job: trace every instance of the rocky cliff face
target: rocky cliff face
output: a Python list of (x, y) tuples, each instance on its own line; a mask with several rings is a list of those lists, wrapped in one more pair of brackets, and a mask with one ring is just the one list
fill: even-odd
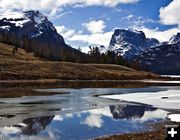
[(109, 49), (110, 50), (114, 51), (120, 55), (127, 59), (132, 59), (134, 56), (139, 54), (146, 50), (146, 49), (154, 47), (158, 45), (159, 45), (159, 41), (156, 39), (152, 39), (146, 38), (145, 34), (141, 31), (136, 31), (121, 29), (116, 29), (113, 34), (110, 42)]
[(110, 50), (114, 51), (125, 58), (126, 59), (130, 62), (135, 62), (135, 64), (138, 64), (141, 70), (145, 70), (153, 72), (159, 74), (180, 74), (180, 64), (179, 60), (180, 56), (180, 33), (177, 33), (177, 35), (172, 36), (170, 40), (168, 42), (160, 43), (157, 39), (151, 38), (146, 38), (145, 34), (141, 31), (135, 31), (120, 29), (116, 29), (114, 33), (110, 42), (109, 49)]
[(134, 60), (135, 62), (139, 63), (141, 69), (144, 70), (148, 70), (155, 73), (160, 74), (170, 74), (174, 75), (175, 74), (179, 75), (180, 73), (180, 61), (179, 63), (180, 55), (180, 33), (177, 33), (177, 35), (174, 35), (170, 40), (170, 41), (165, 44), (160, 45), (154, 48), (148, 49), (139, 55), (138, 54)]
[(180, 33), (177, 33), (177, 35), (172, 36), (170, 40), (169, 39), (169, 44), (174, 44), (180, 42)]

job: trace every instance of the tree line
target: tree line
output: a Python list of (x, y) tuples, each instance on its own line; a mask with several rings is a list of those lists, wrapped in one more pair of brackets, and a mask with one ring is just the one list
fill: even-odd
[(139, 66), (137, 62), (130, 62), (124, 59), (122, 59), (124, 58), (113, 51), (108, 51), (104, 53), (100, 53), (100, 48), (96, 46), (89, 46), (90, 52), (89, 50), (88, 54), (82, 53), (80, 49), (78, 50), (74, 49), (69, 46), (65, 44), (62, 44), (62, 46), (59, 46), (59, 44), (52, 44), (44, 43), (35, 38), (31, 39), (26, 36), (21, 37), (17, 37), (15, 34), (1, 33), (0, 34), (0, 42), (8, 44), (17, 47), (15, 48), (20, 48), (24, 49), (27, 52), (33, 52), (35, 56), (48, 60), (53, 61), (65, 61), (69, 62), (86, 63), (91, 63), (110, 64), (114, 64), (123, 65), (129, 67), (136, 68), (134, 69), (139, 69)]

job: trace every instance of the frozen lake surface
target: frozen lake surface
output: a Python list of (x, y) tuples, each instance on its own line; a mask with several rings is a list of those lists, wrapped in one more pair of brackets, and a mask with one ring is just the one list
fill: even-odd
[[(19, 140), (23, 139), (30, 140), (34, 139), (39, 140), (83, 140), (97, 138), (105, 135), (120, 134), (135, 132), (140, 132), (153, 129), (149, 124), (167, 121), (171, 119), (173, 121), (177, 120), (180, 107), (179, 101), (180, 97), (179, 95), (180, 89), (179, 87), (149, 87), (145, 88), (93, 88), (71, 89), (66, 88), (50, 89), (36, 89), (40, 92), (52, 92), (57, 94), (48, 96), (26, 96), (19, 98), (6, 98), (0, 99), (0, 135), (5, 138), (15, 140)], [(174, 111), (177, 113), (175, 117)], [(57, 93), (66, 93), (64, 94), (59, 94)]]

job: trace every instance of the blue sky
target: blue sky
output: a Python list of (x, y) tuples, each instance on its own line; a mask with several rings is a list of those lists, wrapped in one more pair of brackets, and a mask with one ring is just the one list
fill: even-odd
[(0, 0), (0, 13), (8, 11), (13, 11), (14, 9), (23, 10), (38, 10), (45, 14), (53, 23), (56, 27), (58, 32), (64, 37), (66, 42), (72, 46), (76, 48), (80, 46), (83, 51), (87, 51), (88, 45), (103, 45), (108, 46), (112, 35), (115, 28), (135, 29), (144, 31), (147, 37), (151, 37), (159, 39), (161, 41), (168, 41), (170, 37), (180, 31), (180, 12), (180, 0), (64, 0), (66, 1), (58, 0), (30, 0), (26, 1), (22, 0)]
[[(117, 27), (124, 28), (128, 28), (130, 25), (128, 21), (123, 18), (130, 16), (128, 15), (133, 15), (137, 17), (141, 17), (144, 19), (151, 19), (157, 21), (159, 21), (159, 12), (160, 8), (165, 6), (169, 4), (172, 0), (141, 0), (141, 1), (135, 4), (121, 4), (114, 7), (93, 6), (85, 7), (75, 7), (70, 6), (63, 8), (63, 11), (61, 11), (57, 14), (62, 14), (62, 12), (66, 14), (63, 16), (54, 20), (52, 19), (55, 25), (66, 25), (66, 27), (71, 28), (78, 30), (81, 30), (82, 26), (80, 25), (83, 23), (88, 22), (94, 19), (95, 20), (103, 20), (105, 21), (107, 25), (107, 29), (105, 30), (113, 30), (111, 29)], [(150, 23), (146, 25), (154, 27), (159, 26), (162, 30), (168, 28), (168, 26), (162, 26)], [(71, 24), (74, 23), (76, 24)]]

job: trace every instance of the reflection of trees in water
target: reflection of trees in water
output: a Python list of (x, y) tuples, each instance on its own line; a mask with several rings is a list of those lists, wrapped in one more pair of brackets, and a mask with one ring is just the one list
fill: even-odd
[(126, 88), (137, 87), (135, 88), (140, 87), (144, 87), (148, 84), (144, 83), (137, 81), (138, 82), (134, 81), (129, 81), (131, 80), (125, 81), (112, 81), (114, 80), (110, 81), (112, 80), (108, 81), (85, 81), (81, 80), (83, 81), (79, 80), (81, 81), (64, 81), (60, 82), (63, 84), (57, 86), (60, 86), (58, 87), (65, 88), (93, 88), (91, 87), (96, 88), (110, 88), (108, 87), (113, 88), (111, 87), (118, 88)]
[(45, 129), (47, 125), (49, 125), (54, 117), (55, 116), (43, 116), (45, 117), (40, 117), (30, 118), (23, 121), (22, 123), (26, 125), (25, 126), (17, 125), (14, 126), (17, 127), (21, 128), (23, 134), (30, 135), (35, 135), (39, 133), (40, 131)]
[(158, 109), (148, 106), (142, 106), (126, 105), (111, 105), (113, 106), (109, 106), (109, 107), (114, 119), (127, 119), (140, 118), (144, 115), (145, 111), (154, 111)]

